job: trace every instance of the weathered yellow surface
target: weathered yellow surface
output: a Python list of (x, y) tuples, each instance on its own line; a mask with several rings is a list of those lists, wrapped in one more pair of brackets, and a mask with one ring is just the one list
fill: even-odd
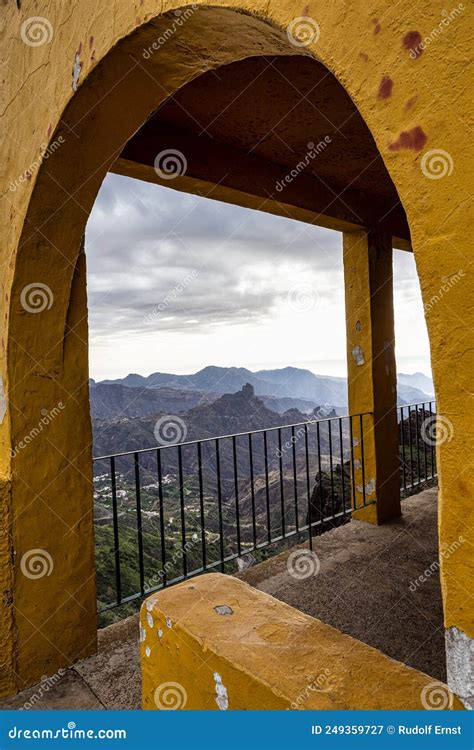
[[(460, 537), (472, 539), (474, 486), (472, 475), (473, 438), (472, 377), (474, 370), (472, 244), (469, 227), (469, 128), (472, 124), (468, 59), (472, 30), (468, 3), (448, 25), (443, 27), (444, 0), (419, 5), (403, 0), (397, 4), (363, 0), (295, 4), (294, 0), (216, 0), (212, 9), (201, 4), (158, 52), (145, 61), (143, 53), (168, 27), (180, 3), (154, 0), (60, 3), (26, 0), (2, 5), (0, 29), (4, 77), (2, 93), (1, 228), (2, 305), (1, 376), (6, 400), (0, 427), (0, 467), (2, 482), (2, 606), (0, 643), (6, 667), (0, 678), (0, 694), (6, 694), (30, 683), (94, 648), (95, 600), (93, 556), (90, 419), (88, 415), (85, 277), (82, 271), (75, 275), (84, 227), (103, 177), (128, 139), (167, 96), (203, 71), (252, 55), (300, 54), (288, 41), (286, 27), (296, 16), (311, 16), (317, 23), (321, 34), (303, 51), (318, 58), (346, 89), (370, 129), (406, 211), (426, 309), (438, 409), (447, 428), (447, 437), (437, 449), (440, 478), (440, 542), (448, 547)], [(441, 570), (446, 624), (474, 636), (471, 601), (466, 592), (473, 577), (470, 545), (466, 541), (455, 556), (443, 555)], [(24, 577), (20, 565), (25, 553), (37, 548), (45, 550), (55, 563), (51, 574), (33, 580)], [(31, 449), (10, 453), (38, 423), (42, 410), (55, 408), (60, 401), (65, 407)], [(21, 298), (27, 284), (47, 284), (53, 301), (38, 315), (26, 312)], [(46, 42), (25, 44), (25, 25), (33, 15), (46, 19)], [(431, 150), (440, 148), (447, 170), (440, 180), (425, 176)], [(409, 40), (426, 37), (441, 26), (441, 34), (418, 56), (409, 55)], [(54, 144), (60, 145), (39, 165), (41, 151)], [(462, 270), (458, 283), (449, 282)]]
[[(371, 414), (353, 419), (354, 474), (356, 518), (375, 523), (387, 521), (400, 515), (399, 447), (396, 405), (396, 379), (391, 238), (379, 233), (354, 232), (344, 234), (344, 262), (349, 413), (355, 415)], [(368, 504), (360, 509), (364, 501)]]
[[(196, 709), (422, 709), (427, 707), (433, 679), (386, 656), (374, 649), (236, 579), (219, 574), (209, 574), (151, 596), (143, 604), (141, 612), (141, 652), (143, 708), (164, 710), (172, 708)], [(446, 694), (446, 707), (462, 708), (461, 704), (450, 696), (447, 687), (438, 682), (436, 687)]]

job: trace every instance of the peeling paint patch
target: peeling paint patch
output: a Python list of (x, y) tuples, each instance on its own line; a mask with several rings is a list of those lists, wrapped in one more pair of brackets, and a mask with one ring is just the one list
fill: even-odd
[(458, 696), (467, 709), (474, 709), (474, 642), (466, 633), (454, 626), (449, 628), (445, 632), (446, 653), (447, 665), (447, 681), (449, 689)]
[(393, 80), (391, 78), (384, 76), (381, 81), (379, 87), (378, 94), (378, 98), (385, 99), (390, 97), (392, 93), (393, 84)]
[(172, 628), (172, 621), (170, 617), (166, 617), (166, 624), (168, 628)]
[(422, 37), (419, 31), (409, 31), (403, 38), (402, 42), (404, 47), (408, 52), (412, 53), (410, 56), (414, 59), (418, 58), (422, 53), (423, 49), (420, 45), (422, 41)]
[(6, 412), (7, 408), (5, 392), (3, 378), (4, 377), (0, 376), (0, 424), (2, 424), (5, 417)]
[(378, 19), (372, 19), (372, 23), (374, 27), (373, 33), (375, 34), (373, 35), (377, 35), (380, 33), (381, 29), (381, 25)]
[(78, 87), (78, 83), (82, 68), (82, 64), (80, 58), (80, 49), (75, 55), (75, 59), (73, 67), (72, 76), (72, 89), (76, 92)]
[(216, 613), (223, 616), (227, 615), (231, 615), (233, 614), (233, 610), (230, 606), (223, 604), (225, 605), (218, 605), (213, 608)]
[(365, 490), (366, 494), (370, 495), (374, 493), (375, 491), (375, 481), (376, 480), (372, 479), (365, 485)]
[(215, 700), (220, 710), (227, 710), (229, 706), (229, 702), (226, 687), (223, 685), (221, 676), (216, 672), (214, 673), (215, 689), (216, 694), (215, 696)]
[(352, 355), (355, 362), (357, 366), (359, 366), (364, 365), (365, 361), (364, 355), (363, 351), (360, 346), (356, 345), (352, 350)]
[(416, 103), (418, 99), (418, 95), (416, 95), (412, 97), (406, 102), (404, 107), (405, 111), (408, 111), (412, 109)]
[(421, 150), (427, 141), (427, 137), (423, 130), (420, 126), (417, 126), (408, 131), (402, 131), (394, 143), (389, 144), (389, 150), (394, 151), (398, 151), (404, 149), (416, 150), (417, 151)]
[(362, 325), (360, 320), (358, 320), (355, 325), (355, 328), (356, 332), (360, 332), (362, 328)]
[(140, 642), (144, 642), (146, 638), (146, 632), (140, 623), (140, 634), (139, 638)]
[(158, 638), (162, 638), (163, 637), (163, 633), (162, 629), (158, 629), (157, 632), (157, 634)]
[(364, 487), (360, 484), (356, 486), (356, 489), (359, 494), (372, 495), (375, 491), (375, 480), (371, 479)]
[(148, 611), (146, 615), (146, 619), (148, 624), (150, 628), (153, 628), (154, 623), (153, 618), (150, 612)]

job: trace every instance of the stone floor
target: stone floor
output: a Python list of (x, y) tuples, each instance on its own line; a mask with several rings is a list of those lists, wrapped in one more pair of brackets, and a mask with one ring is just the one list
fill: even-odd
[[(252, 585), (409, 665), (427, 673), (437, 679), (445, 680), (444, 643), (441, 596), (437, 568), (437, 489), (429, 489), (403, 502), (403, 518), (377, 528), (356, 520), (314, 539), (314, 549), (320, 564), (318, 574), (298, 581), (288, 573), (288, 557), (296, 548), (290, 548), (279, 555), (238, 575)], [(99, 649), (97, 654), (76, 664), (65, 672), (0, 703), (0, 708), (67, 709), (140, 709), (140, 674), (138, 654), (138, 630), (137, 615), (99, 631)], [(425, 581), (417, 585), (416, 580), (426, 572)]]

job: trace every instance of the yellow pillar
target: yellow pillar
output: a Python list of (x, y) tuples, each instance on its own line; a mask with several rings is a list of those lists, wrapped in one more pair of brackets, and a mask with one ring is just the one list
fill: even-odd
[(344, 233), (344, 260), (349, 414), (368, 414), (361, 419), (353, 419), (354, 470), (353, 474), (355, 507), (368, 503), (354, 514), (355, 518), (377, 524), (400, 516), (399, 451), (396, 406), (396, 372), (394, 342), (393, 284), (392, 269), (392, 245), (390, 236), (376, 231)]
[[(85, 255), (82, 249), (73, 268), (65, 318), (62, 318), (55, 273), (60, 261), (54, 262), (54, 250), (39, 237), (41, 251), (24, 260), (11, 304), (21, 310), (10, 343), (11, 356), (8, 401), (11, 412), (11, 476), (3, 492), (9, 523), (4, 547), (8, 546), (5, 569), (9, 587), (3, 598), (0, 622), (3, 626), (0, 637), (0, 697), (12, 694), (96, 651), (97, 629), (93, 519), (92, 440), (88, 390), (88, 340)], [(48, 369), (47, 358), (38, 356), (35, 341), (40, 349), (43, 333), (49, 327), (54, 329), (60, 353), (58, 371)], [(50, 275), (40, 275), (37, 264), (48, 261)]]

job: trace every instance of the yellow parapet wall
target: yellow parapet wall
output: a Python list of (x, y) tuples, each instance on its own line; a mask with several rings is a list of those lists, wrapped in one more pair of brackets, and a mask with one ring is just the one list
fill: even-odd
[[(470, 668), (474, 634), (470, 585), (473, 575), (474, 488), (472, 462), (474, 451), (473, 385), (474, 275), (472, 271), (472, 202), (469, 197), (474, 161), (470, 159), (473, 119), (469, 58), (473, 35), (473, 3), (460, 3), (363, 0), (297, 3), (284, 0), (198, 0), (190, 6), (175, 0), (78, 0), (74, 3), (26, 0), (0, 4), (1, 58), (4, 71), (1, 114), (0, 233), (1, 283), (0, 430), (1, 514), (0, 529), (0, 696), (10, 695), (95, 650), (96, 632), (91, 426), (89, 413), (86, 275), (82, 240), (86, 222), (103, 179), (131, 137), (170, 96), (204, 73), (252, 57), (309, 56), (325, 67), (350, 97), (370, 132), (407, 215), (426, 316), (439, 420), (430, 440), (436, 444), (440, 488), (439, 507), (440, 572), (446, 633), (448, 682), (467, 704), (472, 704)], [(249, 97), (239, 102), (240, 115), (232, 141), (245, 129), (251, 133), (254, 101)], [(219, 195), (248, 206), (255, 176), (250, 172), (236, 192)], [(61, 410), (28, 450), (19, 449), (27, 437), (36, 433), (44, 411)], [(334, 181), (344, 187), (344, 165), (334, 152)], [(45, 575), (30, 574), (27, 563), (39, 557)], [(306, 41), (293, 37), (297, 27), (312, 31)], [(365, 347), (367, 329), (363, 327), (353, 347)], [(383, 473), (366, 478), (370, 490)], [(274, 211), (281, 193), (264, 206)], [(299, 190), (312, 202), (300, 175)], [(284, 102), (275, 100), (275, 121)], [(198, 180), (188, 188), (200, 191)], [(339, 202), (346, 205), (346, 187)]]
[(142, 606), (140, 628), (143, 708), (155, 710), (184, 709), (397, 709), (463, 708), (462, 704), (449, 692), (448, 687), (317, 620), (232, 577), (214, 572), (150, 596)]

